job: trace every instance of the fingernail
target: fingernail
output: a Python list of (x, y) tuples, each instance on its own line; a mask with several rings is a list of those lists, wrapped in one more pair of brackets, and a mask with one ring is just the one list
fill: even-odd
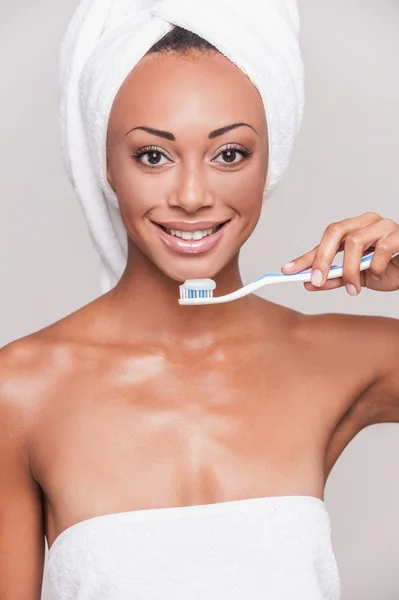
[(377, 281), (380, 281), (380, 277), (376, 276), (377, 275), (372, 274), (372, 278)]
[(346, 283), (346, 289), (349, 294), (355, 296), (357, 295), (357, 288), (352, 284), (348, 283), (347, 285)]
[(321, 284), (323, 279), (323, 275), (321, 271), (319, 269), (315, 269), (312, 273), (311, 279), (311, 283), (316, 286)]
[(294, 266), (295, 262), (290, 262), (284, 265), (283, 266), (282, 268), (290, 268)]

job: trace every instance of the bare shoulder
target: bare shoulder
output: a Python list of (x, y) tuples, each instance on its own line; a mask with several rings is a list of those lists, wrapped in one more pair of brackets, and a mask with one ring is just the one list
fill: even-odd
[(45, 397), (52, 394), (61, 377), (65, 377), (74, 372), (78, 363), (82, 356), (108, 345), (113, 328), (108, 301), (109, 294), (105, 294), (55, 322), (39, 330), (11, 342), (0, 349), (0, 392), (3, 398), (7, 398), (22, 410), (29, 412), (39, 407)]
[(15, 400), (25, 392), (26, 397), (24, 404), (27, 405), (30, 390), (23, 387), (25, 382), (27, 383), (40, 373), (44, 371), (53, 352), (56, 344), (56, 337), (54, 327), (52, 326), (13, 341), (9, 343), (0, 349), (0, 384), (3, 397)]
[[(25, 423), (27, 427), (34, 427), (35, 420), (43, 402), (62, 369), (71, 359), (71, 340), (73, 336), (74, 327), (68, 325), (69, 321), (73, 322), (74, 317), (72, 315), (54, 324), (28, 335), (15, 340), (0, 348), (0, 398), (1, 410), (14, 413), (20, 424), (21, 432)], [(71, 339), (68, 338), (67, 331), (71, 331)]]
[(49, 352), (48, 345), (36, 333), (9, 343), (0, 349), (0, 408), (1, 422), (4, 423), (6, 419), (18, 423), (18, 435), (28, 438), (29, 432), (35, 425), (38, 406), (38, 400), (43, 382), (42, 378), (46, 370), (46, 356)]
[(377, 423), (388, 422), (399, 422), (399, 320), (395, 318), (371, 315), (355, 315), (335, 313), (316, 315), (304, 315), (298, 322), (298, 331), (301, 338), (322, 351), (331, 354), (332, 369), (337, 362), (345, 361), (354, 372), (365, 373), (364, 380), (365, 384), (356, 401), (356, 418), (362, 421), (362, 427)]
[(58, 383), (75, 372), (80, 359), (97, 346), (101, 346), (100, 342), (107, 339), (105, 335), (99, 335), (98, 329), (105, 321), (101, 297), (42, 329), (15, 340), (0, 348), (0, 399), (4, 410), (14, 411), (18, 414), (21, 424), (25, 421), (31, 425), (47, 401), (53, 401), (56, 396)]
[(43, 361), (43, 346), (33, 334), (9, 343), (0, 349), (0, 400), (3, 410), (14, 410), (19, 412), (19, 417), (23, 417), (23, 413), (29, 409), (29, 390), (27, 386), (29, 379)]
[[(298, 332), (310, 341), (314, 341), (322, 336), (326, 336), (330, 342), (337, 341), (335, 342), (344, 341), (350, 344), (358, 345), (367, 342), (383, 346), (380, 349), (386, 348), (386, 344), (396, 347), (399, 342), (399, 320), (394, 318), (371, 315), (364, 315), (340, 313), (326, 313), (313, 315), (309, 315), (300, 313), (300, 317), (297, 321), (298, 325)], [(375, 352), (375, 348), (371, 347), (366, 347), (363, 352), (369, 352), (371, 357)]]
[(332, 344), (333, 351), (339, 349), (341, 353), (348, 353), (357, 350), (359, 358), (369, 361), (369, 367), (379, 376), (389, 369), (394, 359), (392, 352), (399, 349), (399, 320), (388, 317), (369, 315), (356, 315), (340, 313), (327, 313), (316, 315), (305, 315), (298, 321), (300, 334), (313, 341), (320, 340), (320, 342)]

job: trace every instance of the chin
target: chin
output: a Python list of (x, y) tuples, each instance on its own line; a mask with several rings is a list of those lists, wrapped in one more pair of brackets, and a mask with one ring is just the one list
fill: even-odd
[[(163, 265), (158, 265), (158, 268), (169, 278), (179, 284), (183, 284), (188, 279), (199, 279), (208, 278), (212, 279), (223, 269), (223, 265), (215, 264), (214, 260), (206, 261), (202, 260), (202, 264), (198, 261), (193, 260), (191, 264), (187, 264), (187, 258), (184, 265), (173, 264)], [(176, 261), (177, 264), (180, 261)]]

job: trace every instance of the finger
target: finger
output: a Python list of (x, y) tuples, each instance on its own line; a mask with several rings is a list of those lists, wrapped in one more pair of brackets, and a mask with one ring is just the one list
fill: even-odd
[(383, 219), (375, 213), (366, 213), (358, 217), (350, 218), (328, 225), (324, 233), (316, 251), (312, 267), (312, 284), (320, 286), (324, 285), (329, 270), (336, 254), (340, 249), (347, 236), (362, 229), (367, 226)]
[[(318, 246), (315, 246), (312, 250), (297, 258), (293, 261), (280, 268), (286, 270), (291, 273), (289, 274), (294, 274), (295, 272), (309, 269), (312, 265), (315, 257)], [(339, 252), (344, 249), (344, 244), (343, 241), (338, 251)], [(340, 265), (330, 265), (333, 266), (342, 266)]]
[(344, 281), (342, 277), (338, 277), (330, 280), (326, 280), (323, 286), (322, 287), (316, 286), (315, 286), (310, 282), (306, 282), (304, 283), (304, 287), (309, 291), (322, 291), (334, 289), (341, 287), (344, 285)]
[(378, 280), (383, 278), (386, 270), (394, 254), (398, 252), (399, 248), (399, 225), (393, 222), (396, 226), (393, 231), (383, 238), (378, 241), (375, 248), (374, 255), (369, 268), (370, 272), (374, 278)]
[(312, 250), (296, 258), (292, 261), (282, 266), (281, 269), (292, 274), (296, 272), (308, 269), (312, 264), (317, 249), (316, 245)]
[(374, 256), (370, 265), (370, 273), (379, 276), (383, 275), (393, 254), (389, 255), (390, 250), (394, 247), (394, 243), (386, 241), (392, 231), (398, 231), (399, 227), (395, 222), (389, 219), (382, 219), (378, 222), (355, 231), (347, 235), (345, 239), (345, 245), (343, 265), (343, 276), (348, 293), (355, 295), (361, 292), (360, 265), (363, 252), (371, 246), (375, 247)]

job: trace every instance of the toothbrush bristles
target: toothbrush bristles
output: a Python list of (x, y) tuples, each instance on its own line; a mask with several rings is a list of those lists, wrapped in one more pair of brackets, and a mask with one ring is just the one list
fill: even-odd
[(216, 287), (216, 283), (210, 279), (205, 278), (201, 279), (189, 279), (184, 282), (180, 287), (180, 300), (197, 299), (208, 299), (213, 297), (213, 291)]
[(212, 298), (213, 296), (213, 291), (211, 290), (193, 290), (185, 288), (184, 288), (180, 290), (180, 298), (182, 299), (197, 298)]

